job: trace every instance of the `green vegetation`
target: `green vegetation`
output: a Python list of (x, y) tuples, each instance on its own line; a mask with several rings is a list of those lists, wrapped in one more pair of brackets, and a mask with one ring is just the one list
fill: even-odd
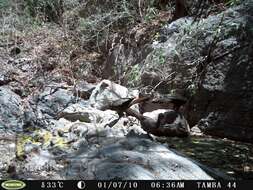
[(62, 15), (64, 11), (63, 6), (63, 0), (24, 0), (25, 2), (25, 8), (32, 17), (37, 17), (44, 21), (52, 21), (58, 23), (60, 22)]
[(10, 4), (9, 0), (0, 0), (0, 9), (5, 9), (9, 7), (10, 5)]
[(226, 0), (226, 5), (232, 6), (240, 4), (241, 0)]
[(129, 79), (129, 82), (128, 82), (130, 86), (134, 86), (139, 82), (141, 73), (140, 70), (140, 69), (139, 65), (135, 65), (131, 68), (133, 69), (130, 71), (128, 79)]
[(147, 9), (147, 13), (145, 15), (144, 19), (145, 21), (149, 21), (155, 18), (158, 12), (158, 10), (154, 7), (150, 7)]
[(166, 58), (165, 53), (163, 48), (159, 48), (155, 50), (154, 51), (154, 52), (152, 56), (152, 61), (155, 65), (159, 65), (162, 66), (166, 64)]

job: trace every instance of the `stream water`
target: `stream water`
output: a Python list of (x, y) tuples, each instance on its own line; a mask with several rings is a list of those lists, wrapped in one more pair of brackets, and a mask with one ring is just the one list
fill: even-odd
[(226, 139), (220, 139), (207, 136), (194, 136), (187, 138), (170, 138), (159, 140), (160, 142), (167, 143), (169, 147), (174, 149), (199, 162), (209, 167), (217, 170), (223, 173), (236, 179), (253, 179), (253, 145), (249, 143), (238, 142)]

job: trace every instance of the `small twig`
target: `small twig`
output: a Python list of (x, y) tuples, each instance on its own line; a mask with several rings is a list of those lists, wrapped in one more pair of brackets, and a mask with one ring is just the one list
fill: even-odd
[(157, 84), (156, 84), (152, 90), (150, 91), (153, 92), (162, 84), (162, 83), (167, 82), (173, 79), (169, 77), (173, 76), (175, 73), (176, 72), (172, 72), (171, 74), (166, 77), (166, 78), (162, 80)]
[(212, 61), (211, 57), (216, 45), (217, 45), (219, 39), (218, 35), (219, 27), (220, 27), (222, 23), (224, 18), (224, 14), (223, 14), (219, 23), (215, 34), (213, 39), (209, 45), (209, 47), (207, 55), (205, 56), (203, 61), (198, 64), (201, 66), (200, 72), (200, 76), (203, 76), (204, 70), (207, 65)]
[(248, 44), (243, 45), (245, 46), (237, 46), (232, 49), (232, 50), (224, 52), (224, 53), (220, 55), (215, 57), (214, 59), (213, 57), (213, 61), (217, 61), (217, 60), (222, 58), (233, 52), (237, 51), (239, 49), (244, 48), (250, 45)]
[[(197, 9), (196, 15), (192, 23), (191, 24), (195, 23), (198, 17), (201, 16), (201, 15), (203, 11), (203, 7), (205, 6), (202, 6), (203, 0), (199, 0), (198, 6)], [(200, 14), (199, 12), (200, 9)]]
[(143, 6), (141, 6), (143, 2), (141, 1), (143, 0), (138, 0), (138, 7), (140, 16), (142, 21), (143, 21), (142, 7)]
[(10, 47), (15, 45), (15, 43), (9, 43), (5, 44), (0, 44), (0, 47), (7, 48), (5, 47)]
[(208, 53), (207, 58), (206, 56), (206, 61), (207, 63), (211, 62), (211, 55), (215, 47), (218, 42), (218, 38), (219, 40), (218, 35), (219, 27), (220, 27), (224, 19), (224, 15), (223, 13), (220, 21), (221, 22), (219, 22), (217, 30), (213, 39), (212, 42), (211, 41), (209, 48), (210, 46)]

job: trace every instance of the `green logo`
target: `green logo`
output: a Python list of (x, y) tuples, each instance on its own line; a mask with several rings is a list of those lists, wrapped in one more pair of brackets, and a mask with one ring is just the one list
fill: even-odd
[(22, 189), (27, 185), (23, 182), (18, 180), (9, 180), (4, 182), (0, 185), (5, 189), (8, 190), (17, 190)]

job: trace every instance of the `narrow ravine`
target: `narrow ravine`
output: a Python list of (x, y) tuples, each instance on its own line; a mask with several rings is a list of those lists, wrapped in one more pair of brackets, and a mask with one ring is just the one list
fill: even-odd
[(253, 179), (253, 95), (253, 0), (159, 0), (155, 1), (129, 0), (0, 0), (0, 78), (0, 179), (55, 179), (69, 180), (74, 179), (109, 180), (114, 179), (129, 180), (201, 180), (224, 179)]

